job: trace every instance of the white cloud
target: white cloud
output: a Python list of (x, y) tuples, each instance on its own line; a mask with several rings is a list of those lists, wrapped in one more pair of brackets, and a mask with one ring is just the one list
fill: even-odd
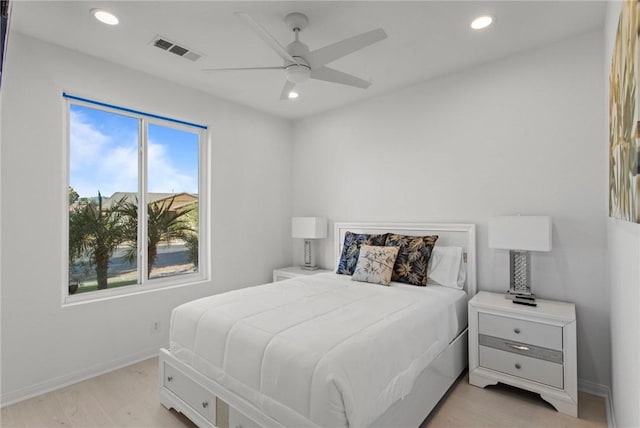
[[(134, 192), (138, 187), (138, 163), (137, 130), (114, 129), (112, 135), (102, 132), (91, 122), (91, 118), (76, 111), (72, 111), (70, 125), (70, 184), (82, 197), (95, 196), (99, 190), (105, 197), (119, 191)], [(148, 166), (148, 188), (150, 192), (197, 192), (198, 186), (197, 171), (181, 171), (172, 160), (171, 155), (166, 146), (149, 141), (147, 150)]]
[(114, 189), (107, 194), (110, 195), (117, 191), (135, 192), (138, 188), (138, 152), (137, 139), (128, 145), (118, 146), (114, 147), (106, 152), (96, 172), (102, 183), (109, 183), (109, 188)]
[(109, 137), (94, 128), (88, 123), (81, 113), (74, 111), (70, 111), (70, 167), (72, 171), (79, 170), (95, 165), (96, 160), (99, 159), (99, 155), (104, 149), (105, 144), (108, 142)]
[(189, 192), (196, 193), (198, 188), (197, 171), (193, 171), (192, 174), (186, 174), (178, 170), (173, 164), (169, 153), (167, 153), (166, 146), (155, 143), (149, 140), (147, 157), (148, 161), (148, 192), (155, 192), (172, 193)]

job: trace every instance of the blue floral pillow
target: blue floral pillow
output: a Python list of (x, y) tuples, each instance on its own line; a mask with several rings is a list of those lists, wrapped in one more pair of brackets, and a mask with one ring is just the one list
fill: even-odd
[(438, 238), (438, 235), (426, 236), (410, 236), (395, 234), (388, 234), (385, 245), (390, 246), (399, 247), (391, 280), (408, 284), (422, 286), (427, 286), (427, 269), (429, 260), (434, 246)]
[(385, 246), (388, 234), (373, 235), (367, 234), (358, 234), (347, 231), (345, 235), (343, 248), (336, 273), (351, 275), (353, 274), (357, 263), (361, 245), (380, 246)]

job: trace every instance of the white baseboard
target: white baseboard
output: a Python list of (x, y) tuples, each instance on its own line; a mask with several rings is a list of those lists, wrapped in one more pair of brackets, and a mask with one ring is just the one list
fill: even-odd
[(3, 391), (0, 400), (0, 407), (4, 407), (75, 383), (98, 376), (105, 373), (131, 365), (158, 355), (160, 348), (154, 348), (146, 350), (92, 366), (69, 374), (53, 378), (46, 381), (8, 392)]
[(607, 418), (607, 424), (609, 428), (616, 428), (612, 397), (610, 388), (607, 386), (599, 384), (589, 381), (582, 379), (578, 379), (578, 388), (580, 391), (588, 393), (597, 396), (603, 397), (605, 401), (606, 410)]

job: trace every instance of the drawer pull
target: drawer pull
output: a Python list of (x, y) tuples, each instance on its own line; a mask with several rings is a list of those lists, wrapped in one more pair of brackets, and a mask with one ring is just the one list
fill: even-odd
[(515, 368), (517, 369), (521, 369), (521, 365), (519, 363), (515, 363)]
[(518, 328), (514, 328), (514, 333), (518, 334), (520, 333), (520, 329)]
[(202, 402), (202, 406), (203, 408), (207, 408), (209, 405), (209, 403), (207, 402)]
[(517, 350), (524, 351), (529, 351), (530, 349), (529, 347), (522, 345), (514, 344), (510, 344), (510, 347)]
[(168, 382), (172, 382), (173, 381), (173, 377), (172, 376), (168, 376), (167, 379)]

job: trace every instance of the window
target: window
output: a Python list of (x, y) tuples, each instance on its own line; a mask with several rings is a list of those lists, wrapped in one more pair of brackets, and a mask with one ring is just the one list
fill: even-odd
[(206, 266), (201, 265), (205, 245), (204, 223), (206, 202), (203, 198), (205, 186), (203, 168), (205, 156), (205, 127), (65, 95), (68, 107), (69, 198), (68, 203), (68, 295), (83, 296), (91, 292), (102, 291), (93, 295), (120, 294), (150, 288), (194, 281), (205, 278)]

